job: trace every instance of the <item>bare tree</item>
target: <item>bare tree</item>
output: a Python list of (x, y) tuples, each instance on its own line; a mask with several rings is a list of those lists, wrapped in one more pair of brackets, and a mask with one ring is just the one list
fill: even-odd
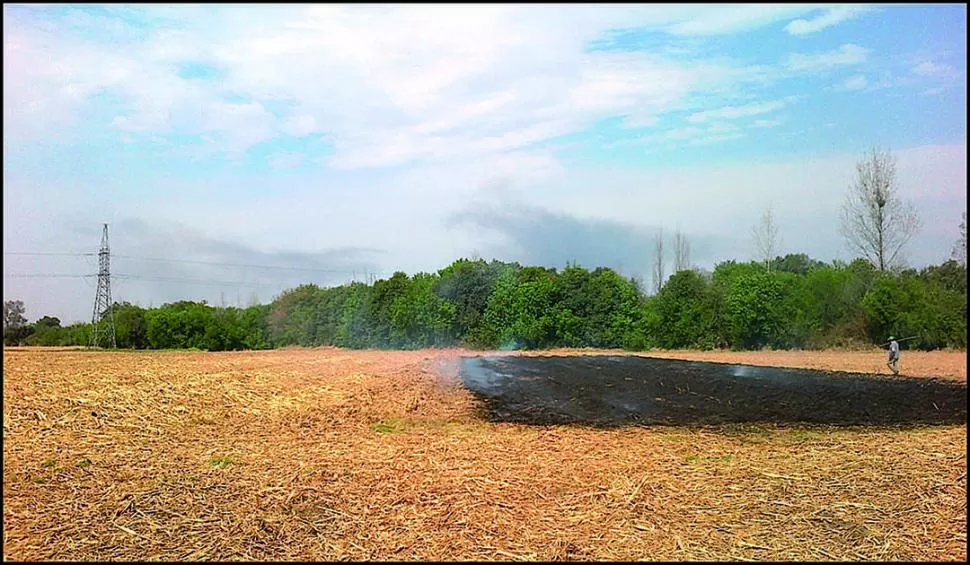
[(675, 234), (674, 241), (675, 263), (674, 272), (679, 272), (690, 268), (690, 244), (685, 234), (684, 234), (678, 229)]
[(752, 232), (757, 256), (765, 265), (770, 272), (772, 258), (775, 257), (778, 247), (778, 229), (774, 219), (773, 211), (771, 205), (769, 204), (762, 216), (761, 222), (753, 227)]
[(859, 253), (881, 272), (900, 266), (902, 262), (901, 248), (919, 231), (920, 223), (914, 204), (902, 202), (897, 193), (895, 159), (889, 152), (873, 148), (869, 154), (856, 165), (857, 173), (842, 208), (840, 231), (851, 248)]
[(956, 260), (961, 266), (966, 266), (967, 252), (966, 227), (966, 212), (963, 212), (962, 216), (962, 220), (959, 227), (960, 233), (959, 237), (955, 245), (951, 255), (952, 259)]
[(640, 292), (646, 294), (648, 291), (643, 275), (639, 273), (632, 275), (631, 280)]
[(664, 279), (664, 254), (663, 231), (662, 226), (658, 231), (655, 240), (655, 253), (653, 273), (655, 293), (659, 293), (662, 287)]
[(23, 301), (19, 300), (9, 300), (3, 302), (3, 328), (18, 328), (24, 325), (27, 321), (24, 315), (26, 311)]

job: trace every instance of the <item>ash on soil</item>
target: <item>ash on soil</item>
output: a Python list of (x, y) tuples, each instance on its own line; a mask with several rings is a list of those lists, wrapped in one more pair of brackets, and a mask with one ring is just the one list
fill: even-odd
[(482, 402), (485, 417), (490, 421), (536, 424), (576, 424), (604, 427), (641, 424), (682, 425), (705, 425), (735, 423), (805, 423), (844, 426), (879, 426), (959, 424), (967, 423), (967, 384), (920, 377), (894, 377), (624, 356), (557, 357), (494, 356), (463, 358), (460, 372), (463, 384)]

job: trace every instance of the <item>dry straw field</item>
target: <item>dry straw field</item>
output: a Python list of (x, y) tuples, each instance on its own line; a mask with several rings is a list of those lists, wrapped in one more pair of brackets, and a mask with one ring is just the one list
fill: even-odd
[[(634, 426), (607, 428), (491, 423), (482, 418), (476, 400), (456, 376), (462, 351), (354, 352), (335, 349), (295, 349), (259, 352), (109, 352), (6, 349), (3, 357), (3, 462), (4, 558), (19, 560), (747, 560), (966, 560), (966, 425), (879, 428), (760, 425), (706, 427)], [(657, 353), (664, 357), (886, 373), (882, 351), (818, 353)], [(904, 353), (904, 373), (966, 381), (965, 352)]]

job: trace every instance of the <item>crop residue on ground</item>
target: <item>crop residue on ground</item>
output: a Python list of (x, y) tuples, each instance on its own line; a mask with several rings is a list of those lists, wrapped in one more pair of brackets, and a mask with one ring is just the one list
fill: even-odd
[[(357, 352), (324, 348), (235, 353), (5, 350), (3, 388), (4, 558), (15, 560), (716, 560), (966, 560), (966, 424), (964, 420), (876, 426), (768, 422), (646, 426), (538, 425), (491, 421), (481, 416), (485, 404), (460, 382), (463, 351)], [(884, 351), (837, 354), (780, 352), (696, 354), (695, 360), (879, 372)], [(904, 356), (904, 374), (966, 382), (965, 352)], [(541, 381), (542, 374), (501, 370)], [(560, 351), (556, 355), (588, 356), (597, 352)], [(602, 371), (625, 362), (606, 359)], [(548, 353), (519, 355), (524, 362)]]

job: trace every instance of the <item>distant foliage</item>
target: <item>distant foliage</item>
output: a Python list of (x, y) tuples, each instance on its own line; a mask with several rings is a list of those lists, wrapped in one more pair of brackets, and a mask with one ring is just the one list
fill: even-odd
[(4, 301), (3, 308), (3, 322), (4, 344), (9, 346), (22, 345), (32, 332), (32, 328), (27, 325), (27, 320), (25, 316), (26, 309), (23, 301), (19, 300)]
[(685, 270), (673, 274), (661, 291), (648, 301), (647, 333), (650, 344), (663, 348), (687, 348), (710, 349), (714, 347), (716, 338), (716, 318), (719, 309), (714, 292), (709, 282), (697, 272)]
[[(918, 271), (880, 271), (865, 259), (828, 264), (799, 253), (773, 259), (770, 272), (763, 262), (722, 262), (710, 274), (689, 268), (674, 272), (655, 295), (647, 297), (636, 280), (626, 279), (607, 267), (590, 271), (576, 264), (554, 269), (500, 262), (462, 259), (435, 273), (398, 274), (370, 285), (357, 283), (326, 289), (309, 283), (285, 292), (269, 303), (243, 309), (183, 301), (147, 309), (123, 302), (112, 305), (119, 349), (195, 349), (215, 351), (270, 348), (294, 345), (403, 349), (461, 346), (482, 349), (540, 349), (557, 347), (701, 349), (814, 348), (884, 342), (890, 334), (900, 337), (917, 336), (903, 345), (923, 349), (966, 348), (967, 308), (967, 270), (956, 259)], [(45, 316), (29, 325), (23, 317), (23, 304), (10, 301), (6, 314), (5, 343), (9, 345), (87, 345), (91, 327), (89, 323), (62, 327), (59, 319)]]

